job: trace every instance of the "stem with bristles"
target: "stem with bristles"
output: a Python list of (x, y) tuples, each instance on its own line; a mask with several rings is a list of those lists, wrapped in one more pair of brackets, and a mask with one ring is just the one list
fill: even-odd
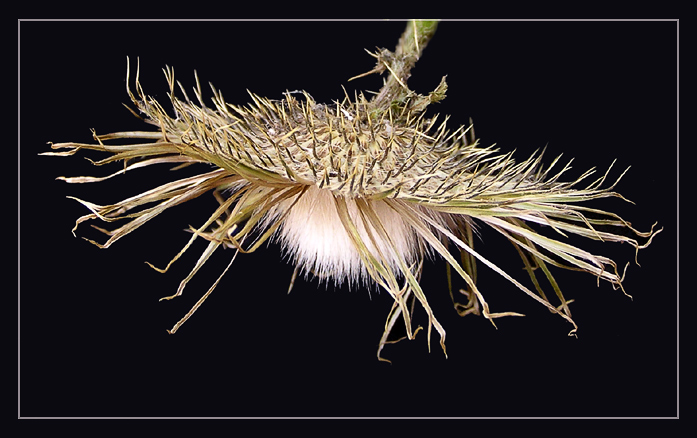
[(407, 98), (415, 98), (411, 105), (425, 108), (431, 101), (438, 100), (444, 98), (445, 86), (444, 80), (439, 86), (430, 96), (422, 96), (415, 93), (408, 88), (406, 84), (411, 70), (415, 65), (427, 44), (434, 35), (439, 21), (411, 20), (403, 33), (394, 52), (384, 49), (373, 55), (378, 60), (375, 68), (366, 74), (377, 72), (381, 73), (387, 70), (389, 75), (380, 91), (370, 102), (370, 110), (372, 114), (378, 116), (390, 110), (395, 104), (399, 106), (403, 105)]

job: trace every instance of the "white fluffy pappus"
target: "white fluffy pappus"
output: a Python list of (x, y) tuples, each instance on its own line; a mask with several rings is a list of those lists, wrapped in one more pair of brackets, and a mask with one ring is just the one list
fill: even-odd
[[(357, 285), (369, 287), (375, 284), (368, 271), (338, 214), (333, 195), (330, 190), (309, 186), (296, 202), (295, 198), (282, 201), (269, 213), (261, 228), (266, 228), (278, 219), (281, 214), (287, 212), (275, 237), (296, 266), (306, 277), (314, 276), (323, 281), (333, 280), (335, 285), (340, 285), (347, 281), (350, 286)], [(361, 240), (374, 257), (386, 259), (387, 265), (397, 277), (401, 276), (399, 256), (409, 265), (416, 263), (425, 253), (429, 253), (428, 248), (414, 230), (399, 213), (382, 200), (368, 200), (392, 242), (386, 242), (372, 224), (363, 218), (355, 200), (348, 198), (346, 202), (351, 219), (356, 226)], [(430, 211), (429, 215), (441, 225), (446, 226), (445, 215)]]

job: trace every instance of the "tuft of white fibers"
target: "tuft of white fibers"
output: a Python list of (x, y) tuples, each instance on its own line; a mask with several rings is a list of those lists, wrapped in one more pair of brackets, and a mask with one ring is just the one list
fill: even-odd
[[(335, 285), (339, 285), (346, 281), (351, 285), (361, 285), (369, 287), (374, 283), (353, 241), (345, 228), (337, 211), (334, 194), (329, 189), (321, 189), (316, 186), (311, 186), (297, 199), (289, 199), (279, 203), (269, 214), (261, 228), (267, 228), (269, 224), (275, 222), (282, 212), (287, 212), (277, 233), (277, 238), (294, 263), (305, 276), (315, 276), (322, 280), (333, 280)], [(355, 224), (361, 241), (365, 243), (367, 251), (375, 258), (384, 258), (388, 267), (397, 277), (401, 276), (400, 257), (409, 265), (416, 263), (423, 255), (423, 243), (412, 226), (407, 223), (403, 217), (383, 200), (371, 200), (367, 201), (373, 209), (386, 233), (390, 236), (391, 243), (380, 237), (380, 232), (361, 213), (354, 198), (345, 199), (351, 221)], [(442, 226), (446, 226), (446, 222), (439, 213), (436, 218)]]

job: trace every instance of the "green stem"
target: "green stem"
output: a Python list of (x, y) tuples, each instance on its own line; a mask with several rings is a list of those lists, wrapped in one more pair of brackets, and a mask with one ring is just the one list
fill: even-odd
[(407, 26), (399, 41), (398, 45), (395, 52), (396, 56), (413, 56), (417, 61), (430, 39), (434, 36), (439, 21), (412, 20)]
[(414, 98), (408, 103), (413, 110), (422, 111), (430, 103), (444, 98), (446, 86), (443, 80), (438, 88), (427, 96), (422, 96), (415, 93), (407, 87), (407, 82), (411, 74), (411, 70), (419, 59), (424, 49), (435, 33), (439, 21), (411, 20), (399, 40), (395, 52), (383, 49), (375, 55), (378, 61), (376, 67), (372, 72), (381, 72), (388, 71), (388, 77), (380, 91), (371, 101), (372, 110), (374, 114), (381, 114), (395, 105), (401, 106), (407, 104), (407, 99)]

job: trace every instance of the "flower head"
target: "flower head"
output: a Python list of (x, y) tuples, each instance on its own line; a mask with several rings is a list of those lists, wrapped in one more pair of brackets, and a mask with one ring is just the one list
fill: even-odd
[[(638, 249), (648, 245), (657, 231), (639, 232), (615, 214), (579, 205), (586, 200), (621, 196), (612, 190), (616, 183), (602, 188), (608, 173), (581, 186), (593, 174), (592, 169), (569, 183), (561, 179), (569, 165), (557, 169), (558, 158), (545, 167), (540, 152), (521, 162), (491, 147), (480, 147), (471, 124), (451, 131), (438, 116), (427, 116), (425, 106), (444, 97), (445, 83), (427, 97), (415, 94), (404, 85), (414, 60), (400, 50), (377, 52), (377, 71), (389, 70), (392, 91), (368, 101), (363, 94), (329, 104), (318, 103), (307, 93), (286, 93), (282, 99), (273, 100), (250, 94), (252, 103), (246, 106), (229, 105), (215, 88), (212, 107), (205, 104), (197, 78), (194, 101), (174, 79), (173, 69), (165, 69), (173, 115), (144, 93), (136, 73), (135, 92), (127, 91), (138, 111), (157, 130), (95, 135), (96, 144), (63, 143), (51, 145), (55, 149), (69, 149), (52, 155), (71, 155), (84, 148), (112, 153), (96, 165), (124, 160), (125, 168), (105, 178), (62, 178), (75, 183), (99, 181), (137, 167), (159, 164), (189, 165), (199, 163), (213, 164), (199, 174), (179, 179), (108, 206), (77, 200), (92, 211), (76, 222), (94, 219), (111, 222), (126, 218), (126, 224), (107, 232), (108, 240), (98, 246), (106, 247), (169, 208), (212, 191), (220, 203), (208, 220), (193, 232), (188, 243), (163, 272), (200, 237), (208, 241), (207, 248), (172, 298), (181, 294), (185, 285), (219, 246), (234, 247), (237, 253), (254, 251), (272, 237), (280, 241), (299, 272), (337, 283), (377, 284), (395, 299), (378, 352), (378, 358), (396, 321), (402, 317), (409, 337), (416, 335), (411, 323), (411, 307), (417, 299), (428, 315), (428, 332), (436, 328), (444, 351), (445, 331), (431, 310), (418, 280), (425, 256), (432, 254), (441, 257), (466, 281), (467, 304), (454, 303), (461, 315), (480, 312), (489, 320), (515, 312), (493, 313), (476, 284), (476, 261), (483, 263), (534, 299), (570, 322), (576, 328), (567, 303), (549, 268), (553, 266), (587, 272), (621, 289), (622, 277), (615, 262), (565, 242), (570, 233), (601, 241), (626, 242)], [(507, 238), (518, 252), (536, 290), (531, 290), (474, 250), (475, 227), (487, 224)], [(537, 278), (540, 271), (548, 281), (560, 303), (552, 304)], [(219, 280), (170, 332), (175, 332), (216, 286)], [(136, 144), (110, 145), (111, 140), (138, 139)], [(617, 231), (624, 230), (646, 240), (642, 243)], [(536, 231), (542, 226), (551, 231), (551, 236)], [(452, 250), (462, 253), (460, 263), (453, 257)]]

